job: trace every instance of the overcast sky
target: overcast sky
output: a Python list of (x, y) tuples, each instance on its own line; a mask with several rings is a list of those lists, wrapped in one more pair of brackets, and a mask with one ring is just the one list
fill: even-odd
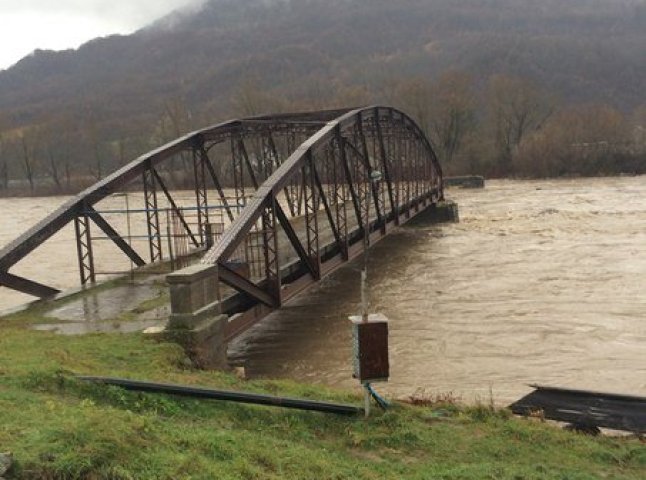
[(125, 34), (130, 33), (171, 11), (176, 8), (191, 4), (200, 3), (200, 0), (0, 0), (0, 70), (8, 67), (38, 48), (58, 50), (77, 47), (92, 38), (117, 33)]

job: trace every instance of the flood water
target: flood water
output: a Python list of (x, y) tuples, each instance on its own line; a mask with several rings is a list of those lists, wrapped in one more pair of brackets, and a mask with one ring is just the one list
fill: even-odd
[[(377, 385), (377, 390), (399, 398), (422, 393), (431, 396), (449, 393), (466, 401), (489, 401), (490, 391), (497, 403), (504, 404), (528, 392), (530, 383), (646, 395), (646, 177), (537, 181), (489, 181), (485, 190), (449, 190), (447, 196), (459, 202), (461, 222), (457, 224), (401, 228), (370, 249), (369, 277), (372, 311), (384, 313), (390, 319), (391, 373), (390, 383)], [(295, 299), (230, 346), (230, 357), (236, 364), (244, 364), (250, 376), (284, 377), (341, 387), (357, 387), (351, 376), (351, 330), (347, 316), (359, 313), (359, 273), (360, 261), (324, 280), (321, 286)], [(58, 287), (71, 287), (79, 283), (75, 247), (71, 226), (11, 271)], [(1, 199), (0, 244), (5, 244), (62, 202), (60, 198)], [(29, 299), (0, 288), (0, 307), (8, 307)], [(112, 265), (108, 254), (99, 269), (128, 269), (128, 265)]]
[[(460, 224), (404, 228), (383, 240), (370, 250), (369, 271), (372, 311), (384, 313), (390, 320), (391, 381), (376, 388), (400, 399), (419, 393), (432, 396), (450, 393), (466, 402), (494, 400), (503, 404), (529, 392), (528, 383), (646, 395), (646, 177), (542, 181), (489, 181), (485, 190), (448, 190), (448, 196), (460, 203)], [(351, 333), (348, 315), (359, 313), (359, 270), (361, 261), (326, 280), (321, 287), (301, 297), (259, 325), (231, 348), (231, 356), (253, 376), (285, 377), (342, 387), (357, 386), (351, 375)]]
[[(80, 283), (74, 224), (69, 224), (14, 266), (9, 272), (61, 290), (76, 289)], [(143, 195), (139, 192), (109, 196), (95, 205), (95, 209), (119, 232), (144, 259), (148, 261), (148, 237)], [(17, 198), (0, 199), (0, 248), (6, 245), (64, 203), (70, 197)], [(133, 264), (99, 228), (91, 223), (91, 232), (97, 282), (131, 272)], [(31, 296), (0, 287), (0, 312), (34, 300)], [(160, 215), (160, 232), (162, 236), (162, 249), (166, 259), (170, 246), (167, 241), (168, 229), (172, 222), (169, 210), (161, 210)], [(193, 207), (195, 203), (194, 192), (172, 192), (179, 207)], [(187, 221), (197, 232), (194, 208), (183, 212)], [(168, 209), (168, 204), (164, 196), (158, 195), (159, 209)], [(217, 210), (210, 213), (214, 221), (220, 221), (224, 212)]]

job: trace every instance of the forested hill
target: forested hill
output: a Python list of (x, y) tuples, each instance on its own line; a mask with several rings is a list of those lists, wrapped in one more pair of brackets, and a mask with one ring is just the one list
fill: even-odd
[[(115, 36), (93, 40), (76, 50), (60, 52), (37, 51), (6, 71), (0, 71), (0, 133), (6, 141), (39, 128), (39, 137), (70, 138), (91, 143), (95, 154), (110, 157), (118, 141), (120, 156), (129, 156), (186, 129), (226, 117), (269, 109), (314, 108), (366, 102), (392, 103), (396, 84), (415, 77), (433, 82), (448, 70), (469, 74), (478, 95), (482, 97), (491, 75), (506, 75), (524, 79), (566, 104), (604, 104), (628, 114), (646, 99), (646, 0), (209, 0), (200, 8), (178, 11), (129, 36)], [(66, 156), (80, 162), (80, 154), (68, 145)], [(20, 175), (19, 167), (9, 165), (10, 176)]]

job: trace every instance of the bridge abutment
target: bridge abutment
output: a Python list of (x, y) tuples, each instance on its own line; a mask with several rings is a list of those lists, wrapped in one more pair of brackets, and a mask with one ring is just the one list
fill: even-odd
[(170, 287), (171, 307), (171, 313), (168, 327), (165, 332), (165, 338), (180, 344), (196, 367), (207, 369), (227, 367), (225, 329), (229, 316), (221, 314), (218, 274), (217, 267), (213, 265), (204, 265), (198, 264), (167, 275), (167, 281)]

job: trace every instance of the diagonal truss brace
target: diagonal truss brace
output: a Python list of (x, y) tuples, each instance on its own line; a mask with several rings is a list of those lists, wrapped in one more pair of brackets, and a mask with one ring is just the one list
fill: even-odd
[(0, 285), (37, 297), (44, 298), (51, 297), (61, 292), (59, 290), (7, 272), (0, 272)]
[(194, 235), (180, 210), (171, 195), (161, 177), (155, 168), (151, 168), (151, 169), (156, 180), (159, 185), (164, 193), (173, 211), (180, 221), (183, 227), (190, 238), (195, 247), (199, 247), (200, 246), (198, 241)]
[(270, 307), (275, 308), (279, 306), (275, 298), (257, 285), (234, 271), (225, 264), (220, 262), (218, 265), (218, 271), (219, 279), (226, 284), (238, 291), (248, 295), (260, 302)]
[(122, 237), (93, 207), (89, 205), (85, 207), (85, 213), (129, 258), (138, 266), (144, 266), (146, 263), (140, 256)]

